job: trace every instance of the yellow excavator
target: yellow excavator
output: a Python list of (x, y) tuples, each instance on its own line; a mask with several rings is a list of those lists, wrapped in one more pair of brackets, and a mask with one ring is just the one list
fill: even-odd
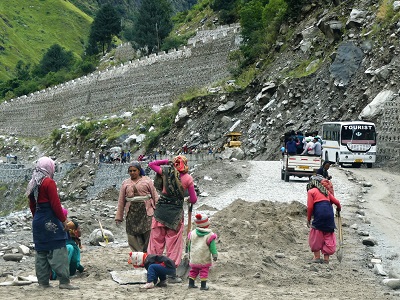
[(241, 135), (243, 135), (239, 132), (231, 132), (227, 134), (226, 133), (227, 141), (225, 145), (224, 143), (224, 148), (230, 148), (237, 147), (241, 147), (241, 141), (239, 140)]

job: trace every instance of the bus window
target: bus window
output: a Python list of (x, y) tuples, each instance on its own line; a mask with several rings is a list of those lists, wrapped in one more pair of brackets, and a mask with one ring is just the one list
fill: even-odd
[(355, 124), (351, 126), (344, 126), (342, 127), (341, 138), (343, 144), (351, 143), (355, 143), (358, 141), (363, 141), (364, 143), (368, 143), (372, 145), (376, 145), (376, 138), (375, 127), (373, 126), (364, 126)]

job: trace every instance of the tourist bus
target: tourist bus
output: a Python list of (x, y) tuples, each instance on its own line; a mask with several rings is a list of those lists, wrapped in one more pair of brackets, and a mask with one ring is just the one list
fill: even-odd
[(373, 163), (375, 163), (377, 150), (376, 143), (376, 128), (374, 123), (361, 121), (341, 121), (339, 122), (325, 122), (322, 126), (322, 157), (324, 161), (330, 161), (335, 162), (340, 165), (347, 164), (351, 164), (355, 167), (359, 167), (363, 164), (366, 164), (368, 168), (371, 168)]

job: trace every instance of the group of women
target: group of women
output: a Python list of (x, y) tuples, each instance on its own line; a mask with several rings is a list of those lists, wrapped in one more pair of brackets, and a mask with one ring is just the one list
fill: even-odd
[[(188, 172), (188, 162), (185, 156), (177, 156), (172, 161), (166, 160), (156, 160), (149, 163), (149, 167), (155, 171), (160, 178), (161, 184), (157, 192), (152, 179), (146, 176), (144, 171), (139, 162), (135, 161), (130, 163), (128, 167), (129, 178), (123, 181), (120, 191), (115, 221), (119, 226), (125, 217), (128, 243), (132, 251), (160, 255), (166, 250), (166, 256), (173, 260), (176, 266), (179, 266), (183, 250), (183, 237), (184, 219), (183, 208), (184, 200), (187, 194), (191, 204), (196, 203), (197, 197), (194, 187), (193, 179)], [(41, 157), (37, 162), (26, 192), (28, 197), (33, 218), (32, 224), (33, 238), (36, 252), (35, 261), (35, 268), (39, 286), (44, 288), (49, 287), (50, 274), (55, 274), (60, 283), (59, 289), (78, 289), (79, 287), (71, 284), (66, 243), (68, 239), (68, 222), (59, 198), (56, 184), (53, 178), (55, 170), (55, 163), (50, 157)], [(180, 282), (180, 278), (171, 278), (169, 282), (174, 281)]]
[[(129, 178), (123, 181), (120, 190), (115, 221), (117, 225), (121, 224), (125, 218), (128, 243), (132, 251), (158, 255), (163, 255), (165, 250), (167, 257), (174, 261), (176, 268), (181, 263), (183, 248), (184, 211), (183, 207), (185, 198), (189, 197), (189, 202), (193, 204), (197, 202), (197, 197), (194, 187), (193, 179), (188, 172), (188, 162), (185, 156), (177, 156), (171, 161), (167, 159), (151, 161), (148, 166), (157, 173), (156, 180), (149, 178), (145, 173), (140, 163), (136, 161), (130, 163), (128, 167)], [(54, 179), (55, 163), (50, 157), (43, 157), (38, 160), (27, 188), (26, 194), (30, 202), (30, 206), (33, 217), (32, 225), (33, 237), (36, 252), (35, 267), (39, 285), (44, 288), (50, 287), (49, 281), (51, 272), (55, 273), (60, 283), (58, 288), (65, 289), (76, 289), (80, 288), (70, 284), (68, 256), (66, 245), (68, 226), (67, 218), (63, 211)], [(311, 227), (309, 238), (309, 244), (314, 255), (313, 262), (322, 262), (329, 263), (329, 256), (335, 252), (336, 245), (334, 217), (331, 204), (337, 205), (337, 212), (341, 209), (340, 202), (334, 197), (333, 192), (327, 189), (324, 181), (329, 180), (319, 175), (312, 178), (307, 186), (308, 200), (307, 224)], [(172, 278), (171, 282), (181, 282), (180, 278)]]
[[(163, 255), (165, 249), (167, 257), (174, 261), (176, 266), (180, 265), (183, 249), (184, 209), (183, 211), (184, 200), (187, 195), (191, 204), (196, 203), (197, 199), (192, 176), (187, 172), (189, 171), (187, 157), (179, 155), (171, 161), (167, 159), (161, 160), (156, 160), (149, 162), (148, 166), (155, 171), (160, 180), (155, 180), (157, 187), (157, 191), (152, 179), (146, 176), (144, 171), (139, 162), (135, 161), (130, 163), (128, 167), (129, 178), (123, 181), (120, 190), (117, 211), (115, 219), (117, 225), (122, 224), (125, 215), (126, 225), (126, 231), (128, 239), (128, 244), (133, 252), (147, 252), (148, 254)], [(170, 282), (180, 282), (180, 278), (170, 278)], [(159, 187), (156, 182), (160, 182)]]

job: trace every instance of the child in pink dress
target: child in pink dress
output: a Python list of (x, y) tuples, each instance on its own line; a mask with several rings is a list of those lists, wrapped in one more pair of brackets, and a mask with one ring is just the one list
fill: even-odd
[(191, 268), (189, 274), (189, 288), (198, 288), (195, 284), (195, 280), (198, 275), (200, 277), (201, 285), (200, 290), (208, 290), (207, 283), (208, 276), (210, 267), (212, 266), (211, 256), (213, 261), (217, 261), (218, 255), (216, 244), (217, 235), (208, 228), (210, 224), (208, 217), (204, 214), (196, 214), (195, 224), (197, 228), (189, 233), (188, 240), (189, 238), (189, 246), (188, 244), (190, 258), (190, 262), (189, 264)]

